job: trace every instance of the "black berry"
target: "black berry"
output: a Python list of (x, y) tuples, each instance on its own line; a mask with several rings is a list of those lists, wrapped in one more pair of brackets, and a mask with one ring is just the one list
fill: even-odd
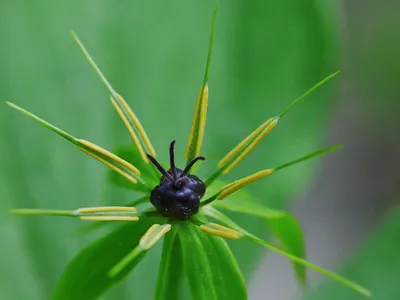
[(174, 149), (175, 141), (172, 141), (170, 145), (170, 169), (167, 171), (157, 162), (155, 158), (148, 154), (147, 156), (154, 165), (160, 172), (163, 175), (160, 180), (160, 184), (153, 189), (150, 196), (150, 201), (162, 215), (183, 220), (189, 218), (198, 212), (199, 208), (200, 200), (205, 193), (206, 187), (202, 180), (196, 176), (188, 173), (191, 167), (199, 160), (204, 160), (205, 158), (200, 156), (196, 157), (187, 165), (183, 171), (175, 167), (174, 154)]

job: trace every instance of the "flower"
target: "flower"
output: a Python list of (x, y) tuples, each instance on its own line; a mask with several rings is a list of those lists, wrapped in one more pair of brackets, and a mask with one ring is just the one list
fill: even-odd
[[(167, 289), (168, 274), (185, 261), (185, 268), (193, 271), (195, 276), (206, 277), (195, 268), (214, 263), (232, 267), (227, 273), (238, 290), (230, 289), (237, 299), (246, 299), (246, 293), (242, 278), (228, 247), (220, 238), (237, 240), (246, 239), (266, 247), (290, 259), (294, 264), (297, 277), (301, 282), (305, 281), (305, 266), (314, 269), (348, 286), (365, 295), (370, 295), (369, 291), (359, 285), (321, 268), (307, 261), (282, 240), (283, 247), (276, 246), (248, 232), (218, 210), (218, 208), (241, 212), (246, 209), (230, 207), (229, 200), (220, 202), (248, 185), (289, 166), (326, 153), (339, 149), (339, 145), (326, 148), (301, 157), (277, 167), (264, 169), (220, 187), (217, 191), (210, 193), (220, 177), (230, 172), (245, 158), (294, 106), (319, 87), (337, 75), (337, 71), (321, 81), (294, 101), (277, 116), (268, 119), (257, 128), (220, 160), (213, 173), (204, 181), (196, 176), (193, 171), (195, 162), (207, 158), (200, 155), (204, 135), (209, 93), (208, 83), (215, 23), (217, 9), (215, 8), (212, 22), (205, 76), (198, 96), (185, 154), (187, 164), (183, 171), (175, 166), (174, 140), (170, 145), (170, 169), (165, 169), (157, 160), (155, 151), (150, 140), (138, 118), (121, 95), (116, 92), (91, 57), (77, 36), (72, 32), (73, 38), (110, 93), (110, 101), (131, 137), (137, 151), (137, 159), (141, 160), (138, 165), (86, 140), (77, 138), (18, 106), (7, 101), (8, 105), (32, 118), (72, 143), (81, 151), (104, 164), (125, 180), (123, 184), (128, 184), (135, 189), (145, 192), (145, 196), (126, 206), (87, 207), (69, 210), (14, 209), (13, 214), (32, 215), (52, 215), (73, 217), (88, 221), (114, 222), (137, 222), (146, 226), (144, 230), (133, 227), (131, 235), (127, 236), (125, 226), (94, 246), (102, 250), (104, 245), (112, 245), (111, 240), (123, 232), (126, 239), (130, 239), (134, 247), (128, 251), (123, 251), (110, 260), (96, 275), (101, 274), (101, 283), (90, 277), (90, 283), (85, 282), (89, 287), (96, 283), (99, 287), (94, 293), (87, 286), (84, 297), (81, 293), (80, 298), (93, 298), (112, 284), (125, 276), (161, 238), (165, 237), (162, 264), (156, 293), (160, 294)], [(62, 295), (75, 299), (73, 291), (78, 284), (74, 276), (76, 270), (74, 262), (83, 260), (79, 255), (68, 268), (54, 294), (57, 300)], [(200, 293), (204, 293), (204, 299), (209, 299), (208, 293), (214, 293), (217, 299), (219, 291), (201, 285), (208, 280), (211, 286), (224, 275), (222, 270), (212, 269), (210, 278), (196, 281), (196, 277), (188, 278), (192, 291), (196, 291), (196, 285), (200, 285)], [(298, 224), (285, 212), (269, 210), (270, 218), (291, 219), (286, 223), (297, 229)], [(175, 266), (171, 254), (172, 250), (180, 248), (182, 252), (190, 248), (194, 253), (183, 253), (181, 257), (176, 257)], [(217, 260), (208, 258), (202, 251), (212, 249), (220, 253)], [(151, 201), (153, 207), (142, 209), (135, 208)], [(220, 272), (217, 276), (212, 272)], [(247, 209), (252, 208), (249, 203)]]

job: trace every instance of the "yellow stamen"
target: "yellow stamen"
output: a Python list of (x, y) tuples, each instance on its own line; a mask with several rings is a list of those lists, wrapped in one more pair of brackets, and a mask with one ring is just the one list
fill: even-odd
[(196, 126), (197, 121), (198, 113), (200, 106), (201, 88), (197, 98), (194, 115), (193, 117), (192, 124), (189, 137), (188, 143), (184, 154), (186, 159), (188, 159), (188, 157), (190, 150), (191, 145), (193, 141), (194, 135), (194, 133)]
[(171, 229), (171, 225), (169, 224), (161, 225), (157, 224), (153, 224), (142, 237), (139, 242), (139, 244), (143, 249), (147, 250), (151, 248), (159, 239)]
[[(200, 89), (197, 100), (194, 114), (190, 133), (188, 143), (185, 152), (185, 158), (189, 160), (189, 154), (191, 150), (193, 143), (196, 143), (195, 153), (194, 153), (193, 157), (199, 156), (203, 137), (204, 135), (204, 131), (206, 119), (206, 115), (208, 103), (208, 97), (209, 91), (207, 83), (205, 86)], [(194, 141), (196, 129), (197, 131), (196, 141)]]
[(242, 160), (249, 154), (264, 137), (275, 127), (278, 122), (278, 121), (277, 117), (270, 122), (269, 123), (247, 148), (239, 155), (237, 159), (236, 159), (223, 171), (223, 175), (228, 173)]
[(78, 211), (80, 213), (87, 213), (106, 212), (136, 212), (136, 208), (134, 207), (113, 206), (104, 206), (102, 207), (95, 207), (79, 208)]
[(236, 230), (233, 229), (219, 224), (212, 222), (207, 223), (216, 229), (222, 230), (233, 233), (233, 234), (237, 234), (242, 235), (241, 233)]
[(251, 183), (256, 181), (260, 179), (273, 173), (273, 169), (266, 169), (253, 174), (236, 181), (234, 184), (230, 184), (226, 185), (221, 189), (223, 191), (217, 197), (218, 200), (221, 200), (225, 198), (236, 191), (250, 184)]
[(243, 146), (244, 146), (257, 135), (274, 119), (272, 117), (262, 124), (248, 136), (234, 148), (222, 159), (219, 162), (217, 166), (219, 168), (223, 166), (226, 163), (235, 155), (241, 150)]
[(92, 157), (99, 161), (113, 170), (124, 177), (131, 182), (135, 184), (137, 183), (137, 180), (134, 178), (129, 174), (104, 159), (81, 147), (78, 147), (79, 150)]
[(143, 127), (141, 123), (137, 117), (126, 102), (122, 97), (121, 95), (117, 94), (117, 98), (122, 106), (128, 114), (135, 125), (140, 134), (147, 149), (150, 154), (155, 157), (156, 155), (155, 151)]
[(212, 235), (230, 239), (240, 239), (243, 235), (239, 232), (221, 225), (213, 223), (207, 223), (209, 224), (204, 224), (199, 227), (202, 231)]
[(209, 92), (208, 85), (206, 85), (203, 91), (203, 100), (201, 106), (199, 124), (199, 126), (197, 138), (196, 148), (194, 156), (196, 157), (199, 156), (204, 135), (204, 131), (206, 122), (206, 118), (208, 103), (208, 98)]
[(139, 217), (135, 216), (81, 216), (79, 217), (81, 220), (96, 221), (138, 221), (139, 219)]
[[(125, 160), (106, 150), (88, 141), (82, 139), (78, 139), (78, 142), (85, 146), (86, 147), (105, 156), (114, 161), (120, 164), (127, 169), (138, 176), (140, 176), (140, 171), (135, 167), (131, 164)], [(83, 147), (77, 147), (82, 150)]]
[(148, 164), (148, 159), (140, 141), (134, 129), (131, 125), (121, 109), (116, 102), (113, 97), (110, 97), (111, 102), (128, 131), (134, 143), (138, 149), (140, 155), (143, 161), (147, 162)]

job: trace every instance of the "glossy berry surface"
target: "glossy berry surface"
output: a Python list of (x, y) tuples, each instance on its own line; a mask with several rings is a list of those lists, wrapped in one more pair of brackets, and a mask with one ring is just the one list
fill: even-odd
[(172, 141), (170, 147), (170, 158), (171, 168), (167, 171), (150, 155), (148, 155), (149, 158), (163, 176), (161, 177), (160, 182), (152, 191), (150, 197), (151, 202), (162, 215), (178, 219), (184, 220), (189, 218), (198, 212), (201, 199), (205, 193), (206, 187), (202, 180), (196, 176), (189, 174), (190, 168), (199, 160), (204, 160), (204, 157), (198, 156), (190, 162), (183, 171), (175, 167), (174, 156), (174, 147), (175, 141)]

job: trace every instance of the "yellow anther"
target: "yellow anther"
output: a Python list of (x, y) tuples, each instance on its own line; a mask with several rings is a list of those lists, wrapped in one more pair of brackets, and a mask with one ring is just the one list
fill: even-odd
[(78, 211), (80, 213), (88, 213), (107, 212), (136, 212), (136, 208), (134, 207), (113, 206), (104, 206), (102, 207), (95, 207), (79, 208)]
[(143, 142), (147, 148), (148, 152), (153, 156), (155, 157), (156, 155), (155, 151), (143, 127), (141, 123), (137, 117), (126, 102), (122, 97), (121, 95), (117, 94), (117, 98), (121, 105), (125, 110), (129, 116), (136, 127), (139, 133), (142, 138)]
[(237, 234), (242, 235), (241, 233), (236, 230), (233, 229), (219, 224), (212, 222), (210, 222), (207, 224), (215, 228), (216, 229), (222, 230), (233, 233), (233, 234)]
[[(78, 139), (78, 142), (88, 148), (107, 157), (108, 158), (118, 163), (130, 171), (138, 176), (140, 176), (140, 171), (135, 167), (131, 164), (125, 160), (106, 150), (88, 141), (82, 139)], [(79, 149), (83, 151), (83, 147), (78, 147)]]
[(208, 85), (206, 85), (203, 91), (203, 100), (201, 104), (200, 115), (198, 132), (197, 139), (196, 148), (194, 156), (196, 157), (200, 155), (200, 152), (203, 139), (206, 121), (206, 117), (208, 105), (208, 98), (209, 92)]
[(262, 124), (248, 136), (234, 148), (222, 159), (218, 163), (217, 167), (221, 167), (225, 164), (235, 155), (248, 143), (260, 133), (273, 119), (274, 118), (271, 118)]
[(270, 122), (268, 124), (259, 134), (245, 149), (223, 172), (223, 174), (227, 174), (228, 173), (242, 160), (249, 154), (264, 137), (275, 127), (278, 122), (278, 121), (277, 117)]
[(237, 231), (227, 227), (214, 223), (207, 223), (209, 224), (204, 224), (199, 227), (202, 231), (212, 235), (230, 239), (240, 239), (243, 235), (243, 234)]
[(130, 222), (139, 220), (139, 217), (135, 216), (82, 216), (78, 217), (82, 220), (93, 221), (128, 221)]
[(159, 239), (171, 229), (171, 225), (169, 224), (160, 225), (158, 224), (153, 224), (142, 237), (139, 242), (139, 244), (143, 249), (147, 250), (151, 248)]
[(127, 118), (122, 110), (118, 105), (116, 101), (113, 97), (110, 97), (111, 102), (128, 131), (133, 141), (136, 146), (143, 161), (147, 162), (148, 164), (148, 159), (140, 141), (134, 129)]
[(206, 121), (206, 116), (208, 103), (208, 99), (209, 91), (207, 83), (205, 86), (200, 89), (197, 100), (194, 114), (190, 133), (188, 143), (185, 151), (185, 155), (186, 159), (189, 159), (190, 152), (192, 151), (193, 146), (195, 147), (192, 159), (193, 158), (200, 155), (200, 151), (204, 134), (205, 125)]
[(131, 182), (135, 184), (137, 183), (137, 180), (127, 173), (116, 166), (112, 164), (106, 160), (92, 153), (81, 147), (78, 147), (79, 150), (92, 157), (99, 161), (113, 170), (124, 177)]
[(274, 171), (271, 169), (266, 169), (253, 174), (236, 181), (232, 184), (225, 185), (221, 190), (222, 190), (221, 194), (218, 195), (216, 199), (221, 200), (225, 198), (236, 191), (250, 184), (251, 183), (256, 181), (266, 176), (270, 175)]

